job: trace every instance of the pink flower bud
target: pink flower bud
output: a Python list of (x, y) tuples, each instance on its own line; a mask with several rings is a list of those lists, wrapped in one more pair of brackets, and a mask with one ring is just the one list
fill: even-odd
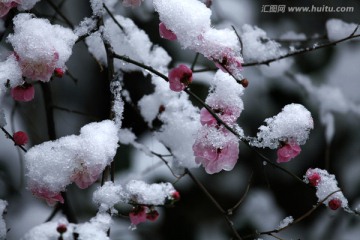
[(22, 131), (18, 131), (13, 134), (13, 137), (15, 144), (20, 146), (21, 145), (25, 145), (28, 141), (28, 137), (26, 133)]
[(320, 174), (316, 172), (312, 172), (308, 174), (307, 177), (309, 181), (310, 185), (314, 186), (315, 188), (318, 185), (321, 179)]
[(172, 197), (174, 200), (175, 201), (179, 201), (180, 199), (180, 193), (177, 191), (176, 191), (172, 193)]
[(159, 32), (161, 37), (166, 39), (169, 40), (176, 40), (177, 38), (176, 34), (174, 33), (166, 27), (164, 23), (161, 22), (159, 25)]
[(146, 214), (146, 219), (148, 219), (148, 220), (153, 222), (157, 220), (159, 216), (159, 215), (158, 211), (154, 210), (152, 210)]
[(14, 100), (22, 102), (26, 102), (30, 101), (34, 98), (35, 92), (33, 85), (25, 83), (25, 84), (16, 87), (11, 89), (11, 95)]
[(179, 92), (186, 88), (186, 86), (192, 82), (192, 70), (186, 66), (182, 64), (175, 68), (171, 69), (168, 75), (170, 85), (170, 89), (176, 92)]
[(59, 224), (56, 230), (61, 234), (65, 233), (67, 231), (67, 227), (66, 224)]
[(61, 78), (63, 77), (64, 73), (63, 69), (59, 68), (55, 68), (54, 73), (55, 76)]
[(332, 210), (337, 210), (340, 206), (341, 208), (342, 202), (340, 199), (336, 198), (332, 199), (331, 199), (328, 204), (329, 208)]
[(278, 158), (277, 161), (278, 163), (287, 162), (298, 155), (301, 151), (301, 149), (297, 142), (293, 141), (288, 143), (287, 143), (277, 150), (277, 154)]

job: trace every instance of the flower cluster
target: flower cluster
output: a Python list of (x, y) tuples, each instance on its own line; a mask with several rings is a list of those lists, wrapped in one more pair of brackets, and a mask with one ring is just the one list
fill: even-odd
[(159, 14), (161, 22), (159, 26), (159, 30), (161, 37), (170, 40), (178, 40), (183, 48), (188, 48), (197, 52), (212, 61), (221, 69), (227, 73), (231, 73), (235, 78), (239, 79), (243, 78), (240, 72), (243, 59), (241, 55), (241, 47), (238, 39), (234, 31), (229, 29), (215, 29), (211, 26), (211, 22), (210, 18), (211, 14), (211, 10), (207, 7), (211, 4), (208, 1), (207, 6), (200, 1), (194, 0), (185, 0), (181, 1), (173, 0), (155, 0), (153, 1), (155, 9)]
[[(198, 132), (193, 148), (196, 163), (201, 164), (205, 167), (205, 171), (210, 174), (216, 173), (222, 170), (229, 171), (233, 169), (237, 161), (239, 152), (239, 147), (238, 138), (223, 126), (218, 121), (205, 107), (200, 112), (200, 121), (202, 125), (201, 129)], [(218, 70), (208, 96), (206, 102), (211, 108), (214, 113), (226, 124), (231, 127), (239, 129), (239, 126), (235, 123), (243, 109), (243, 103), (240, 96), (243, 94), (243, 87), (234, 81), (229, 74), (219, 71)], [(223, 96), (228, 96), (225, 98), (221, 97)]]
[(157, 210), (156, 210), (152, 207), (142, 206), (141, 205), (134, 207), (134, 208), (129, 214), (130, 219), (131, 223), (131, 228), (134, 229), (136, 228), (136, 224), (137, 225), (140, 223), (145, 222), (148, 220), (153, 222), (157, 220), (159, 216), (159, 214)]
[(250, 141), (250, 145), (257, 147), (277, 149), (277, 162), (280, 163), (287, 162), (301, 153), (300, 145), (304, 144), (308, 138), (310, 130), (313, 129), (313, 120), (309, 111), (302, 105), (293, 103), (285, 106), (280, 113), (273, 117), (265, 119), (266, 125), (259, 126), (259, 131), (256, 138)]
[(101, 122), (88, 124), (81, 128), (79, 136), (74, 135), (63, 137), (54, 141), (48, 141), (30, 148), (25, 155), (25, 162), (27, 170), (28, 182), (28, 187), (33, 194), (45, 200), (51, 205), (57, 201), (62, 202), (61, 192), (66, 190), (67, 185), (74, 183), (81, 189), (87, 188), (96, 181), (104, 169), (112, 160), (116, 152), (118, 139), (117, 134), (117, 127), (113, 121), (107, 120)]
[(318, 201), (322, 201), (324, 199), (329, 195), (332, 195), (327, 199), (323, 203), (327, 206), (332, 210), (336, 210), (341, 207), (347, 211), (351, 211), (348, 206), (348, 201), (340, 190), (337, 185), (338, 184), (336, 180), (334, 175), (330, 174), (325, 170), (317, 168), (313, 169), (309, 168), (304, 177), (304, 181), (315, 187), (316, 187), (316, 194), (318, 198)]
[(54, 73), (58, 78), (63, 75), (66, 68), (65, 63), (70, 56), (72, 47), (77, 37), (71, 30), (62, 27), (58, 25), (51, 25), (48, 20), (34, 18), (31, 14), (19, 14), (13, 19), (14, 25), (14, 33), (9, 35), (7, 41), (14, 47), (14, 53), (8, 58), (17, 60), (10, 66), (17, 71), (21, 71), (22, 77), (26, 78), (25, 81), (12, 87), (11, 96), (17, 101), (27, 102), (34, 98), (34, 88), (32, 85), (34, 81), (48, 82)]

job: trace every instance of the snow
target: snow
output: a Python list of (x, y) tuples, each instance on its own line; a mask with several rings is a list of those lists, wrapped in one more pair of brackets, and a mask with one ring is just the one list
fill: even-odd
[[(18, 15), (13, 19), (14, 25), (14, 34), (10, 34), (6, 40), (11, 43), (20, 60), (20, 64), (22, 64), (23, 76), (26, 72), (33, 71), (27, 75), (34, 80), (49, 81), (53, 70), (57, 68), (65, 69), (65, 63), (69, 58), (72, 53), (72, 47), (74, 44), (77, 37), (71, 30), (58, 25), (51, 25), (47, 19), (39, 19), (30, 14), (23, 13)], [(38, 77), (37, 71), (44, 71), (45, 66), (51, 66), (47, 75), (42, 78), (35, 78)]]
[[(327, 36), (330, 41), (335, 41), (348, 37), (354, 32), (358, 25), (359, 24), (351, 23), (347, 23), (339, 19), (330, 19), (326, 22), (326, 26)], [(358, 29), (356, 34), (360, 33), (359, 29)]]
[(265, 61), (269, 59), (277, 58), (283, 55), (286, 52), (280, 48), (282, 46), (278, 43), (268, 38), (265, 31), (257, 27), (255, 27), (245, 24), (242, 28), (241, 37), (243, 49), (242, 51), (245, 62), (260, 62)]
[(293, 103), (285, 106), (279, 114), (271, 118), (264, 119), (267, 125), (263, 125), (259, 127), (259, 131), (257, 134), (257, 139), (249, 143), (257, 147), (268, 147), (272, 149), (277, 149), (281, 141), (286, 142), (292, 140), (296, 140), (297, 144), (301, 145), (305, 144), (306, 140), (308, 139), (310, 130), (313, 129), (313, 120), (309, 111), (302, 105)]
[(262, 74), (267, 77), (276, 78), (284, 76), (289, 69), (290, 69), (294, 62), (295, 61), (291, 58), (285, 58), (280, 60), (272, 62), (267, 65), (263, 65), (259, 66), (259, 68)]
[(278, 230), (286, 227), (290, 224), (293, 223), (294, 220), (292, 216), (289, 216), (287, 217), (281, 221), (279, 225), (276, 229)]
[(60, 235), (57, 231), (57, 227), (61, 224), (65, 224), (67, 228), (66, 232), (62, 235), (64, 240), (73, 240), (74, 238), (73, 234), (78, 233), (79, 235), (77, 239), (80, 240), (87, 240), (91, 239), (102, 240), (109, 240), (111, 239), (107, 236), (107, 232), (110, 227), (111, 223), (111, 216), (107, 213), (98, 213), (95, 217), (91, 218), (89, 222), (87, 222), (80, 224), (76, 224), (68, 223), (66, 219), (62, 218), (58, 220), (44, 223), (35, 227), (25, 234), (20, 240), (59, 240)]
[(105, 12), (105, 9), (103, 8), (104, 0), (90, 0), (90, 4), (93, 12), (93, 15), (101, 17)]
[(117, 129), (116, 125), (111, 120), (105, 120), (98, 123), (91, 123), (82, 127), (78, 136), (72, 135), (63, 137), (54, 141), (49, 141), (33, 147), (25, 154), (25, 163), (27, 171), (27, 176), (29, 180), (28, 184), (31, 189), (40, 187), (52, 192), (57, 192), (64, 191), (67, 185), (71, 183), (73, 175), (80, 169), (84, 171), (88, 169), (100, 174), (106, 165), (110, 164), (116, 152), (118, 146)]
[(5, 220), (3, 218), (4, 213), (7, 206), (7, 201), (3, 200), (0, 199), (0, 240), (4, 240), (6, 239), (7, 231)]
[(136, 180), (132, 180), (127, 183), (124, 187), (125, 191), (124, 195), (128, 201), (133, 201), (138, 204), (155, 205), (163, 205), (167, 199), (172, 199), (172, 194), (176, 191), (171, 183), (160, 183), (148, 184), (142, 181)]
[(285, 33), (280, 36), (280, 39), (283, 40), (294, 40), (292, 41), (301, 40), (306, 40), (306, 35), (303, 33), (297, 33), (293, 31), (289, 31)]
[(18, 10), (22, 11), (25, 10), (29, 10), (34, 7), (35, 4), (41, 0), (25, 0), (20, 2), (22, 3), (18, 5)]
[(61, 235), (57, 232), (57, 228), (59, 224), (64, 224), (67, 226), (67, 230), (63, 235), (63, 239), (66, 240), (72, 240), (73, 238), (72, 234), (74, 225), (73, 224), (69, 224), (66, 219), (62, 218), (56, 221), (48, 222), (47, 222), (34, 227), (21, 238), (21, 240), (58, 240), (60, 236)]
[(218, 70), (215, 75), (213, 80), (211, 82), (211, 86), (209, 91), (209, 95), (207, 97), (205, 102), (214, 109), (229, 109), (232, 113), (236, 120), (244, 109), (243, 102), (241, 98), (243, 94), (244, 90), (243, 86), (235, 81), (229, 74), (222, 71)]
[(75, 232), (79, 234), (78, 240), (87, 240), (91, 239), (102, 240), (109, 240), (111, 239), (107, 236), (107, 232), (110, 228), (112, 221), (111, 216), (107, 213), (99, 213), (88, 222), (81, 224), (80, 224), (75, 228), (74, 232)]
[[(138, 102), (141, 114), (149, 126), (152, 127), (152, 121), (157, 117), (163, 124), (160, 129), (155, 133), (155, 137), (166, 146), (169, 148), (174, 157), (172, 161), (172, 166), (181, 170), (181, 168), (193, 168), (198, 166), (195, 162), (195, 158), (192, 153), (192, 146), (195, 140), (194, 137), (201, 125), (199, 119), (199, 112), (198, 108), (194, 107), (190, 101), (187, 94), (183, 92), (177, 93), (170, 90), (169, 83), (158, 77), (153, 77), (152, 82), (155, 86), (154, 94), (146, 95)], [(163, 112), (159, 113), (160, 107), (164, 108)]]
[[(115, 17), (124, 30), (123, 32), (115, 23), (112, 19), (107, 19), (104, 24), (103, 33), (105, 39), (110, 43), (113, 48), (114, 52), (120, 55), (125, 55), (136, 61), (143, 63), (156, 69), (161, 71), (167, 67), (171, 59), (164, 49), (156, 45), (152, 44), (147, 34), (138, 28), (131, 19), (125, 18), (119, 15), (115, 16)], [(107, 64), (105, 48), (103, 45), (101, 38), (101, 33), (98, 31), (86, 38), (86, 43), (88, 44), (89, 50), (102, 64)], [(131, 64), (126, 63), (115, 58), (114, 64), (116, 70), (131, 71), (143, 71), (143, 69)]]
[(210, 19), (211, 13), (210, 9), (205, 6), (202, 2), (195, 0), (185, 0), (181, 1), (173, 0), (155, 0), (153, 1), (155, 9), (159, 14), (160, 21), (165, 24), (166, 28), (175, 33), (179, 42), (183, 48), (188, 48), (202, 54), (209, 59), (216, 62), (223, 62), (225, 58), (230, 59), (228, 68), (236, 78), (243, 79), (238, 65), (243, 61), (240, 51), (241, 50), (239, 41), (234, 31), (229, 29), (219, 29), (212, 28)]
[(97, 189), (94, 193), (93, 197), (93, 201), (99, 205), (100, 212), (104, 212), (110, 209), (114, 214), (117, 211), (113, 208), (115, 204), (122, 202), (123, 203), (133, 204), (154, 205), (164, 205), (166, 201), (173, 199), (172, 194), (176, 191), (171, 183), (158, 183), (148, 184), (143, 181), (139, 180), (131, 180), (122, 186), (116, 185), (112, 182), (107, 182), (102, 186)]
[(96, 22), (95, 18), (85, 18), (79, 23), (80, 24), (76, 26), (74, 30), (74, 34), (78, 36), (83, 36), (90, 33), (93, 29), (96, 29), (97, 21)]
[(323, 85), (317, 86), (313, 85), (309, 77), (303, 75), (297, 74), (294, 79), (308, 92), (311, 97), (313, 97), (318, 104), (319, 108), (320, 116), (321, 123), (326, 127), (325, 132), (326, 140), (329, 144), (334, 136), (335, 132), (335, 128), (334, 113), (342, 113), (340, 114), (352, 113), (360, 117), (360, 106), (350, 101), (339, 88), (333, 85)]
[(122, 193), (123, 189), (120, 185), (116, 185), (112, 182), (105, 182), (105, 184), (97, 189), (93, 194), (93, 201), (97, 204), (99, 205), (99, 212), (105, 212), (111, 209), (111, 213), (117, 213), (117, 211), (112, 207), (120, 201), (120, 197)]
[(121, 92), (122, 88), (121, 83), (122, 79), (122, 75), (118, 75), (116, 79), (113, 80), (110, 84), (110, 90), (112, 94), (113, 99), (112, 104), (112, 111), (114, 115), (114, 120), (119, 129), (121, 128), (123, 116), (124, 107), (124, 103), (122, 99)]
[(16, 62), (16, 58), (12, 53), (4, 62), (0, 62), (0, 92), (4, 92), (7, 90), (6, 85), (6, 83), (9, 83), (9, 86), (12, 88), (21, 84), (22, 82), (22, 76), (21, 69), (17, 61)]

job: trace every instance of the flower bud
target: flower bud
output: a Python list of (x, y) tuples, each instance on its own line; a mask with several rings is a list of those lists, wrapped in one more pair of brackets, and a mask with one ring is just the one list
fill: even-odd
[(18, 131), (13, 134), (13, 137), (15, 145), (25, 145), (28, 141), (28, 137), (26, 133), (22, 131)]
[(56, 230), (61, 234), (65, 233), (67, 231), (67, 227), (66, 224), (59, 224)]
[(342, 202), (340, 199), (337, 198), (333, 198), (335, 199), (330, 200), (328, 204), (329, 208), (332, 210), (337, 210), (340, 206), (341, 208)]

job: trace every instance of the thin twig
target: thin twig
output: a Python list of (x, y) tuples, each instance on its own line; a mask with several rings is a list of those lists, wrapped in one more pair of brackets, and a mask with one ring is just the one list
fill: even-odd
[(229, 217), (227, 212), (224, 209), (217, 201), (209, 192), (206, 188), (191, 172), (187, 167), (185, 170), (185, 172), (186, 174), (190, 176), (190, 177), (193, 181), (205, 194), (211, 201), (218, 210), (223, 214), (225, 218), (227, 223), (231, 229), (235, 237), (240, 240), (242, 239), (240, 235), (238, 233)]
[(282, 231), (288, 228), (293, 225), (294, 225), (311, 215), (317, 208), (319, 208), (321, 204), (322, 204), (329, 198), (334, 194), (341, 191), (341, 189), (335, 190), (337, 191), (332, 192), (319, 202), (318, 201), (317, 205), (312, 208), (307, 212), (289, 224), (281, 228), (275, 229), (274, 230), (261, 232), (245, 236), (244, 235), (244, 239), (246, 239), (256, 237), (262, 235), (272, 235), (273, 233), (277, 233)]
[(15, 146), (19, 147), (23, 152), (27, 152), (27, 151), (23, 146), (15, 144), (15, 141), (11, 134), (3, 127), (1, 127), (1, 130), (5, 133), (6, 137), (10, 139), (14, 142)]
[(360, 37), (360, 34), (355, 34), (358, 28), (358, 25), (357, 27), (352, 34), (351, 33), (348, 37), (335, 41), (320, 45), (316, 45), (312, 47), (308, 47), (303, 49), (291, 52), (288, 53), (275, 58), (270, 59), (263, 61), (255, 62), (251, 62), (242, 64), (243, 67), (251, 66), (260, 65), (266, 64), (267, 65), (272, 62), (276, 61), (292, 56), (294, 56), (313, 51), (328, 47), (333, 46), (339, 43), (346, 42), (344, 41), (350, 40), (355, 38)]
[(104, 2), (103, 6), (104, 8), (111, 18), (120, 29), (120, 30), (124, 32), (124, 29), (120, 24), (112, 13), (108, 8)]
[(249, 191), (253, 176), (254, 173), (252, 172), (248, 181), (248, 183), (245, 191), (243, 195), (240, 199), (233, 207), (228, 209), (227, 211), (228, 215), (232, 215), (235, 210), (240, 206), (245, 199)]
[(199, 55), (199, 53), (196, 53), (196, 54), (193, 61), (191, 66), (191, 70), (193, 71), (198, 59)]
[(79, 111), (75, 110), (73, 110), (66, 108), (54, 105), (53, 106), (52, 105), (53, 109), (59, 110), (71, 113), (82, 115), (90, 118), (94, 120), (99, 120), (99, 117), (93, 116), (89, 114)]
[(47, 0), (48, 3), (61, 18), (62, 18), (73, 30), (74, 26), (71, 22), (58, 8), (59, 7), (55, 5), (51, 0)]
[[(339, 40), (311, 47), (304, 48), (296, 51), (290, 52), (287, 53), (278, 57), (273, 58), (262, 61), (254, 62), (243, 63), (242, 65), (243, 67), (247, 67), (259, 65), (268, 65), (269, 63), (293, 56), (300, 55), (305, 53), (314, 51), (320, 49), (333, 46), (339, 43), (346, 42), (346, 41), (360, 37), (360, 34), (354, 34), (357, 32), (358, 26), (357, 27), (352, 34), (351, 34), (347, 37), (340, 39)], [(197, 69), (193, 71), (193, 73), (197, 73), (211, 71), (215, 71), (218, 69), (216, 68), (204, 68), (202, 69)]]

